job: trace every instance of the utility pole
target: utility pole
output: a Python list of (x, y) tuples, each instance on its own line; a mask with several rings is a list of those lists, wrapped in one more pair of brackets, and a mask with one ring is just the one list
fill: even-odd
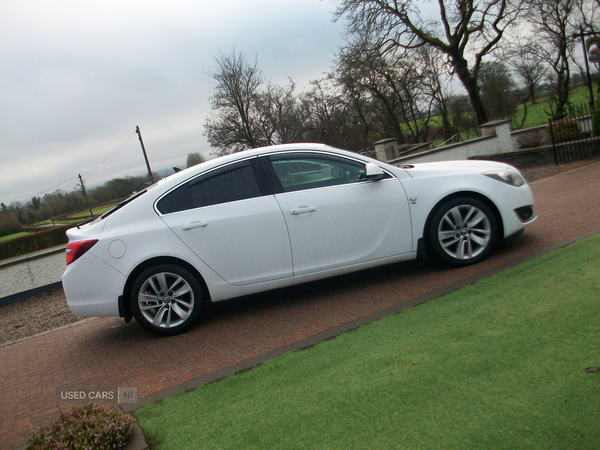
[(138, 135), (141, 145), (144, 157), (146, 163), (149, 176), (152, 184), (154, 184), (154, 182), (153, 175), (151, 170), (150, 165), (146, 152), (139, 127), (140, 126), (136, 126), (136, 132)]
[(588, 59), (588, 50), (585, 41), (584, 36), (594, 36), (594, 33), (584, 33), (583, 27), (580, 27), (580, 33), (573, 34), (573, 37), (580, 37), (581, 41), (584, 59), (587, 78), (587, 82), (590, 98), (590, 107), (593, 114), (595, 108), (595, 104), (594, 100), (592, 83)]
[(44, 196), (44, 200), (45, 200), (49, 208), (51, 217), (52, 225), (55, 226), (56, 226), (55, 219), (54, 221), (53, 213), (50, 200), (47, 198), (48, 196), (46, 193)]
[(92, 209), (90, 204), (89, 199), (86, 192), (84, 183), (81, 175), (79, 173), (78, 176), (80, 181), (82, 192), (86, 200), (90, 213), (91, 216), (93, 216), (93, 214)]

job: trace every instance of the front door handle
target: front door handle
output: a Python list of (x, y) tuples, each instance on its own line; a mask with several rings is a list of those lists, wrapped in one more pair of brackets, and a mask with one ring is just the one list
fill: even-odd
[(192, 230), (207, 226), (207, 223), (202, 221), (195, 221), (183, 226), (182, 229), (185, 230)]
[(291, 209), (291, 214), (296, 215), (302, 214), (304, 213), (308, 213), (312, 212), (316, 210), (316, 208), (311, 206), (301, 206), (297, 208), (292, 210)]

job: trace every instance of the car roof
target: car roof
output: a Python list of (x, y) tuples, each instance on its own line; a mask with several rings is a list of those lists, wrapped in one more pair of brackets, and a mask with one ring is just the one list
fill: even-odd
[(246, 150), (214, 158), (171, 175), (159, 181), (157, 185), (161, 186), (167, 189), (186, 180), (194, 177), (201, 173), (226, 164), (252, 157), (283, 152), (294, 151), (323, 151), (363, 160), (367, 160), (365, 157), (356, 153), (343, 150), (332, 147), (325, 144), (311, 143), (293, 143), (291, 144), (282, 144)]

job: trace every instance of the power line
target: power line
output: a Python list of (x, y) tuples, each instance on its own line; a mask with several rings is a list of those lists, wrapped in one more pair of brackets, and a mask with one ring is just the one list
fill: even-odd
[(115, 160), (120, 154), (127, 146), (133, 138), (136, 132), (133, 132), (126, 140), (123, 144), (116, 149), (108, 158), (95, 167), (88, 171), (83, 173), (84, 176), (96, 170), (102, 169), (107, 166)]
[[(134, 132), (125, 140), (126, 141), (122, 144), (102, 162), (95, 167), (88, 171), (83, 173), (85, 175), (89, 174), (101, 168), (105, 167), (114, 161), (119, 154), (124, 150), (133, 138), (136, 133)], [(51, 191), (65, 184), (70, 183), (78, 179), (77, 175), (76, 177), (72, 177), (38, 193), (32, 196), (36, 197)]]
[(53, 186), (42, 191), (38, 193), (33, 195), (33, 197), (36, 197), (40, 195), (48, 192), (53, 190), (58, 187), (71, 182), (77, 179), (77, 177), (72, 177), (67, 180)]

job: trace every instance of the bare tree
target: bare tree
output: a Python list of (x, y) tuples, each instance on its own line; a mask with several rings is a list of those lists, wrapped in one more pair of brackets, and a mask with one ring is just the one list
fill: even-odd
[(288, 85), (283, 87), (269, 84), (264, 92), (259, 95), (257, 108), (260, 112), (260, 123), (261, 135), (266, 145), (270, 145), (297, 142), (302, 140), (307, 124), (309, 114), (303, 106), (299, 97), (295, 93), (295, 83), (290, 79)]
[(328, 79), (332, 82), (336, 89), (336, 93), (344, 103), (344, 108), (350, 109), (355, 113), (350, 117), (353, 117), (353, 130), (352, 137), (349, 136), (349, 148), (359, 151), (363, 151), (370, 147), (372, 140), (376, 133), (381, 127), (376, 117), (378, 109), (374, 106), (372, 98), (369, 93), (351, 73), (346, 73), (340, 65), (336, 64)]
[(28, 206), (29, 206), (36, 211), (40, 209), (41, 205), (41, 198), (37, 196), (33, 196)]
[[(597, 30), (598, 24), (600, 20), (600, 0), (581, 0), (578, 5), (581, 21), (579, 27), (579, 38), (586, 53), (590, 54), (595, 45), (597, 52), (599, 34)], [(600, 68), (598, 61), (594, 57), (592, 61), (588, 60), (581, 61), (575, 58), (572, 60), (577, 67), (583, 83), (588, 87), (589, 92), (593, 97), (593, 82), (597, 81), (598, 90), (600, 93), (600, 78), (596, 72), (596, 77), (591, 69), (595, 65), (597, 69)], [(590, 97), (591, 105), (594, 103)]]
[(597, 33), (596, 30), (598, 26), (600, 19), (600, 0), (582, 0), (579, 5), (580, 12), (582, 19), (583, 24), (582, 29), (594, 35)]
[(433, 110), (433, 114), (438, 114), (441, 118), (442, 123), (441, 134), (443, 139), (447, 140), (451, 138), (453, 134), (450, 118), (450, 104), (453, 97), (451, 93), (450, 85), (452, 81), (452, 76), (448, 76), (448, 65), (444, 61), (439, 51), (429, 46), (424, 46), (419, 48), (416, 55), (421, 62), (423, 73), (421, 80), (422, 88), (425, 94), (430, 100), (430, 106)]
[[(449, 107), (451, 114), (451, 120), (453, 131), (453, 135), (460, 137), (463, 133), (467, 133), (475, 128), (477, 124), (476, 120), (471, 113), (469, 97), (465, 95), (454, 95), (449, 102)], [(462, 140), (461, 136), (460, 140)]]
[(236, 152), (244, 149), (260, 147), (260, 143), (257, 134), (257, 103), (259, 90), (264, 81), (263, 77), (256, 60), (253, 64), (248, 63), (245, 54), (234, 49), (230, 55), (219, 53), (216, 58), (216, 68), (208, 74), (217, 82), (211, 100), (212, 112), (204, 123), (205, 135), (212, 147), (217, 149), (216, 154), (221, 155)]
[(344, 143), (343, 132), (348, 121), (346, 120), (349, 114), (347, 106), (335, 89), (328, 80), (316, 80), (310, 83), (313, 85), (311, 90), (303, 95), (302, 100), (305, 109), (309, 115), (309, 124), (307, 128), (306, 139), (311, 141), (320, 142), (338, 147), (349, 148)]
[(579, 29), (582, 23), (581, 8), (581, 0), (528, 0), (529, 6), (527, 16), (535, 34), (535, 43), (529, 46), (531, 53), (550, 66), (551, 74), (548, 78), (553, 89), (553, 101), (551, 114), (558, 116), (562, 115), (569, 99), (570, 66), (576, 41), (573, 36)]
[(213, 110), (205, 123), (205, 135), (212, 147), (217, 149), (216, 154), (221, 155), (262, 146), (302, 141), (309, 115), (300, 97), (295, 94), (295, 83), (290, 78), (288, 86), (278, 86), (265, 82), (256, 62), (252, 65), (248, 63), (243, 53), (236, 53), (235, 49), (230, 55), (219, 54), (217, 58), (217, 69), (209, 74), (217, 81), (211, 101)]
[(508, 66), (502, 62), (498, 61), (492, 61), (482, 64), (480, 71), (481, 94), (489, 119), (503, 119), (512, 116), (516, 111), (515, 96), (516, 87), (512, 79)]
[(403, 97), (398, 92), (397, 78), (394, 73), (394, 69), (390, 66), (378, 49), (373, 49), (361, 44), (347, 47), (341, 51), (336, 64), (336, 77), (343, 90), (347, 86), (367, 94), (378, 103), (381, 116), (385, 131), (384, 132), (388, 137), (393, 136), (401, 143), (405, 142), (404, 130), (401, 126), (402, 119)]
[(476, 2), (469, 0), (438, 0), (437, 18), (421, 11), (421, 4), (416, 0), (342, 0), (336, 14), (336, 18), (347, 17), (349, 36), (372, 36), (372, 40), (379, 43), (384, 52), (392, 48), (399, 47), (408, 49), (423, 45), (434, 47), (445, 55), (467, 92), (476, 115), (479, 124), (487, 122), (487, 115), (479, 94), (478, 74), (483, 58), (493, 50), (501, 40), (506, 29), (515, 22), (521, 11), (521, 0), (483, 0)]
[[(536, 93), (540, 84), (548, 70), (548, 65), (541, 62), (539, 57), (534, 53), (535, 37), (525, 38), (520, 37), (527, 32), (521, 28), (511, 40), (512, 44), (506, 50), (503, 55), (503, 59), (513, 70), (518, 80), (518, 84), (523, 87), (522, 91), (524, 102), (530, 101), (532, 105), (536, 103)], [(525, 102), (523, 107), (527, 108)]]
[(0, 237), (12, 234), (20, 231), (22, 227), (22, 224), (19, 218), (19, 212), (14, 208), (8, 208), (3, 204), (4, 208), (0, 212)]
[(383, 54), (377, 46), (362, 43), (357, 45), (350, 45), (342, 49), (336, 61), (333, 77), (344, 92), (352, 93), (355, 99), (362, 99), (363, 105), (370, 104), (377, 107), (378, 115), (383, 125), (383, 132), (386, 137), (394, 136), (399, 143), (421, 142), (427, 139), (428, 127), (433, 99), (426, 90), (431, 72), (423, 60), (422, 52), (410, 51), (398, 55), (391, 51)]

